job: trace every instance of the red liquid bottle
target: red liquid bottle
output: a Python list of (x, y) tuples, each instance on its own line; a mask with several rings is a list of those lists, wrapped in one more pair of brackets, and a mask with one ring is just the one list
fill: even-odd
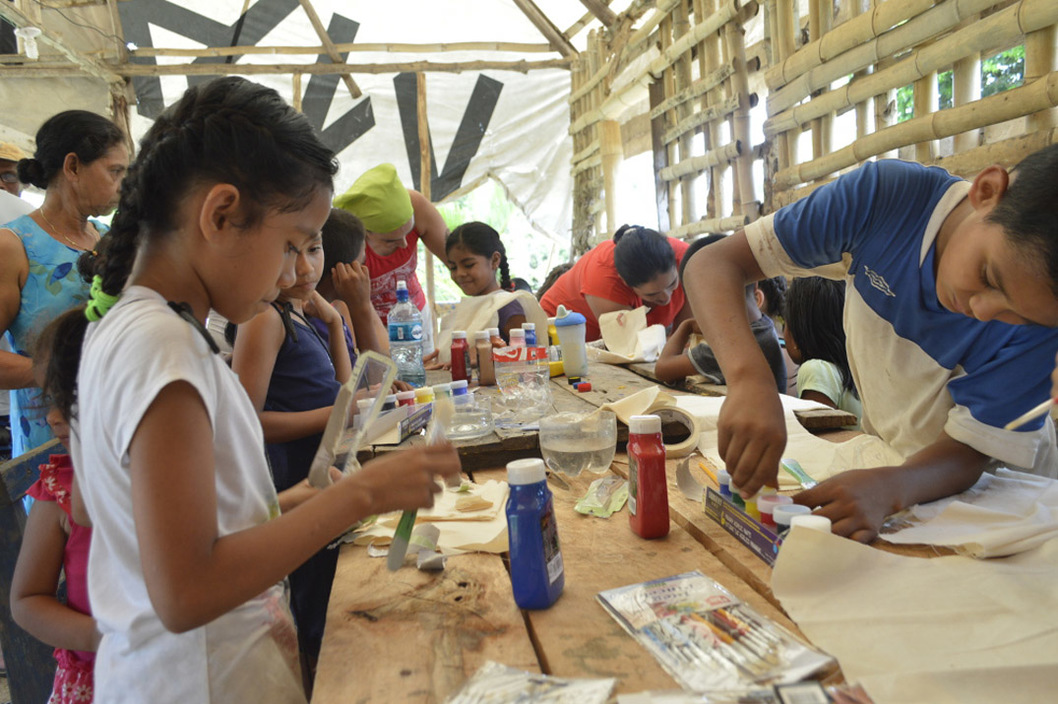
[(631, 529), (642, 538), (650, 539), (663, 537), (669, 533), (670, 524), (665, 460), (666, 456), (661, 433), (661, 419), (655, 415), (641, 415), (630, 418), (627, 452), (629, 460), (629, 496), (628, 501)]
[(460, 380), (469, 381), (471, 368), (469, 356), (469, 348), (465, 331), (453, 331), (452, 335), (451, 352), (451, 375), (453, 381)]

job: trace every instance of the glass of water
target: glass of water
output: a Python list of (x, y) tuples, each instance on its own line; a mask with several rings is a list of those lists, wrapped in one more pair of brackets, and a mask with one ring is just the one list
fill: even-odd
[(614, 458), (616, 446), (616, 415), (610, 411), (598, 411), (587, 414), (563, 413), (542, 418), (540, 422), (539, 440), (543, 459), (551, 471), (575, 477), (585, 470), (601, 473), (608, 470)]

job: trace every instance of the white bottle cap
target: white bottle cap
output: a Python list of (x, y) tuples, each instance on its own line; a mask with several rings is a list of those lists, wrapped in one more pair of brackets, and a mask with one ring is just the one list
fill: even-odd
[(807, 516), (811, 514), (811, 508), (807, 506), (795, 504), (784, 505), (776, 506), (772, 512), (773, 520), (777, 525), (790, 526), (792, 519), (797, 516)]
[(823, 516), (810, 514), (808, 515), (802, 515), (794, 516), (790, 522), (791, 528), (799, 526), (822, 532), (831, 533), (831, 523), (830, 519)]
[(397, 401), (397, 394), (390, 394), (385, 397), (384, 403), (389, 404), (395, 404)]
[(722, 469), (717, 472), (717, 480), (718, 484), (722, 487), (726, 485), (730, 486), (731, 480), (730, 474), (725, 470)]
[(661, 432), (661, 420), (659, 416), (655, 415), (635, 415), (631, 417), (629, 424), (629, 432), (635, 434), (657, 434)]
[(535, 324), (530, 322), (527, 322), (522, 324), (521, 328), (524, 330), (535, 331)]
[(512, 328), (510, 331), (510, 336), (512, 339), (516, 337), (524, 339), (525, 335), (525, 330), (521, 328)]
[(775, 494), (769, 494), (765, 495), (760, 495), (757, 499), (757, 507), (759, 512), (763, 514), (772, 514), (775, 508), (785, 504), (792, 503), (792, 498), (787, 496), (782, 496)]
[(489, 332), (491, 337), (500, 337), (499, 328), (497, 327), (493, 327), (488, 329), (488, 333)]
[(467, 380), (457, 380), (450, 383), (450, 388), (454, 395), (458, 393), (466, 393), (468, 388), (468, 384)]
[(361, 413), (364, 413), (368, 411), (375, 400), (374, 398), (369, 398), (367, 399), (361, 399), (357, 401), (357, 405)]
[(450, 394), (451, 387), (451, 383), (440, 383), (432, 387), (436, 398), (438, 397)]
[(468, 334), (464, 331), (457, 330), (452, 332), (452, 340), (459, 339), (466, 339)]
[(402, 279), (397, 281), (396, 288), (398, 290), (407, 290), (407, 285), (406, 281)]
[(490, 337), (490, 334), (488, 330), (479, 330), (474, 333), (475, 341), (483, 340), (488, 341)]
[(545, 465), (543, 460), (538, 458), (528, 458), (509, 462), (506, 466), (507, 468), (507, 480), (509, 485), (524, 485), (537, 483), (546, 479)]
[(404, 391), (396, 394), (396, 398), (399, 400), (407, 400), (414, 399), (415, 395), (415, 391)]

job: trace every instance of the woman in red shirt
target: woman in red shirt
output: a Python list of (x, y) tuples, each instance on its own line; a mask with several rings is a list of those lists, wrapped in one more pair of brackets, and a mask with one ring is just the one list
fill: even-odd
[(668, 328), (691, 316), (678, 275), (678, 266), (689, 245), (684, 241), (664, 236), (653, 229), (624, 225), (615, 233), (613, 239), (601, 243), (583, 255), (570, 270), (561, 276), (541, 299), (541, 306), (550, 317), (555, 315), (559, 304), (586, 317), (586, 340), (591, 341), (601, 337), (597, 317), (608, 312), (634, 309), (644, 305), (649, 307), (647, 324), (662, 324)]

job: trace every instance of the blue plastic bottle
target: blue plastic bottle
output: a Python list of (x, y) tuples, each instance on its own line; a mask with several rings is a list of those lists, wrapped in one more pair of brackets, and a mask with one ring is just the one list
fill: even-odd
[(558, 599), (564, 587), (564, 571), (551, 493), (546, 483), (545, 467), (542, 459), (530, 458), (507, 463), (508, 481), (510, 492), (506, 508), (508, 524), (511, 580), (516, 604), (523, 609), (546, 609)]

